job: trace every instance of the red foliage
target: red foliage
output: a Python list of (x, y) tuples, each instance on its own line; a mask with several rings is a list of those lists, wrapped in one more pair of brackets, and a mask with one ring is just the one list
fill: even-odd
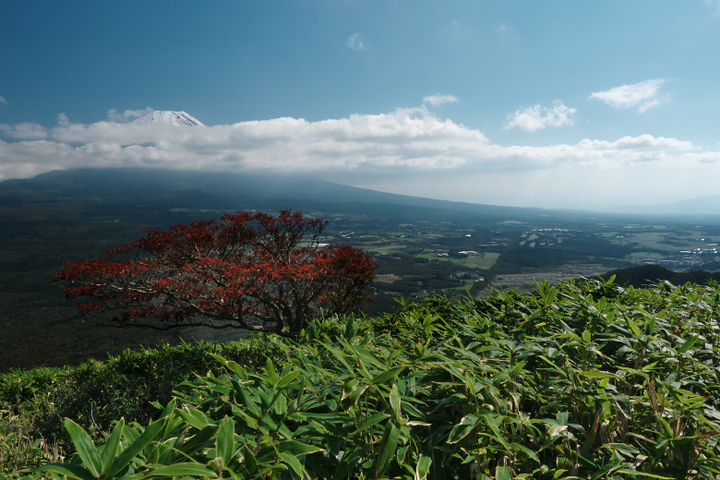
[(308, 320), (322, 309), (329, 314), (343, 314), (358, 310), (369, 297), (366, 288), (373, 279), (376, 265), (367, 254), (346, 245), (319, 248), (318, 244), (327, 222), (321, 219), (307, 219), (298, 212), (284, 210), (276, 217), (267, 214), (241, 212), (223, 215), (220, 220), (198, 221), (188, 226), (179, 224), (165, 231), (146, 228), (147, 236), (124, 246), (105, 251), (99, 259), (68, 263), (56, 275), (55, 283), (63, 287), (69, 300), (75, 301), (79, 311), (103, 323), (118, 326), (142, 326), (159, 329), (201, 325), (216, 328), (234, 327), (294, 334), (304, 328)]

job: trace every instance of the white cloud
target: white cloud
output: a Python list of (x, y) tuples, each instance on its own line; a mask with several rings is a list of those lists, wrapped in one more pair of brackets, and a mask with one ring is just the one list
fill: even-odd
[[(4, 135), (11, 138), (17, 139), (30, 140), (43, 139), (48, 137), (48, 132), (46, 128), (38, 124), (32, 123), (19, 123), (21, 124), (11, 125), (4, 124), (0, 125), (0, 131)], [(2, 178), (0, 173), (0, 179)]]
[(452, 95), (442, 95), (438, 93), (438, 94), (423, 97), (423, 103), (428, 103), (434, 106), (438, 106), (447, 103), (451, 103), (458, 102), (458, 98)]
[(353, 50), (359, 51), (367, 49), (364, 43), (363, 36), (359, 33), (355, 33), (349, 37), (347, 41), (347, 46)]
[(0, 96), (0, 104), (7, 104), (7, 102), (4, 97)]
[(57, 121), (58, 125), (63, 126), (67, 126), (70, 124), (69, 119), (65, 113), (60, 113), (57, 118)]
[(705, 4), (710, 8), (714, 10), (713, 14), (717, 15), (720, 15), (720, 0), (705, 0)]
[(660, 102), (660, 100), (656, 99), (642, 103), (638, 108), (638, 113), (643, 113), (649, 109), (653, 107), (658, 105)]
[(697, 150), (700, 148), (688, 141), (681, 141), (674, 138), (654, 137), (651, 135), (646, 134), (635, 137), (626, 136), (614, 142), (584, 139), (576, 145), (582, 148), (596, 150), (621, 150), (632, 149), (638, 151), (647, 151), (652, 150), (663, 151), (667, 150), (676, 151), (684, 151)]
[(511, 114), (507, 115), (508, 122), (502, 129), (518, 128), (527, 132), (531, 132), (548, 127), (561, 127), (567, 125), (571, 126), (575, 123), (573, 117), (577, 111), (575, 108), (566, 107), (561, 100), (555, 100), (551, 108), (546, 107), (538, 104), (520, 109)]
[(115, 109), (108, 110), (107, 119), (109, 122), (120, 123), (127, 123), (135, 119), (146, 115), (153, 112), (155, 110), (147, 106), (147, 108), (143, 110), (127, 110), (121, 114)]
[(642, 113), (657, 105), (664, 99), (658, 98), (659, 89), (666, 79), (659, 78), (628, 85), (624, 85), (599, 92), (594, 92), (587, 98), (600, 100), (615, 108), (632, 108), (638, 105), (638, 112)]
[[(701, 148), (689, 141), (652, 135), (628, 136), (615, 140), (584, 139), (577, 143), (540, 146), (522, 145), (500, 145), (492, 142), (479, 130), (438, 117), (424, 107), (400, 109), (384, 114), (355, 114), (345, 118), (309, 121), (299, 118), (280, 118), (201, 128), (165, 125), (143, 125), (102, 121), (90, 124), (79, 124), (61, 121), (50, 130), (36, 124), (0, 125), (0, 179), (23, 178), (52, 170), (85, 167), (140, 167), (231, 172), (262, 171), (306, 173), (342, 183), (383, 189), (389, 178), (395, 192), (475, 202), (515, 205), (528, 199), (534, 206), (553, 206), (552, 201), (562, 202), (562, 195), (573, 194), (573, 209), (595, 205), (597, 194), (609, 202), (628, 203), (634, 198), (650, 199), (657, 195), (664, 201), (672, 201), (667, 195), (700, 194), (701, 188), (716, 189), (713, 182), (720, 174), (720, 152)], [(570, 109), (559, 103), (538, 116), (549, 125), (567, 122), (562, 115), (549, 113), (553, 110), (570, 114)]]
[(508, 25), (502, 24), (496, 28), (496, 32), (501, 35), (511, 34), (514, 33), (514, 29)]

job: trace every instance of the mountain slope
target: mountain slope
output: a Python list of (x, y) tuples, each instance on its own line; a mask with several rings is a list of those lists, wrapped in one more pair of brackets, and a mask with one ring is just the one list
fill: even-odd
[(0, 204), (16, 204), (20, 202), (79, 203), (86, 204), (94, 210), (107, 209), (107, 214), (115, 215), (114, 211), (143, 208), (158, 210), (188, 208), (231, 211), (242, 209), (259, 209), (276, 210), (284, 208), (330, 213), (352, 213), (387, 218), (404, 218), (420, 220), (471, 220), (486, 223), (539, 221), (550, 223), (558, 220), (584, 223), (600, 221), (598, 215), (580, 211), (564, 211), (487, 205), (439, 200), (386, 193), (332, 183), (309, 176), (284, 175), (237, 174), (124, 168), (120, 169), (83, 169), (49, 172), (30, 179), (0, 181)]

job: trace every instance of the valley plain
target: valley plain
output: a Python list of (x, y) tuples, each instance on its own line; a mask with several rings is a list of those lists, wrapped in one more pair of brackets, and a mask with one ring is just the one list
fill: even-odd
[(612, 215), (585, 212), (511, 208), (446, 202), (372, 192), (306, 179), (233, 178), (160, 172), (86, 170), (57, 172), (23, 181), (0, 182), (0, 370), (18, 367), (55, 366), (80, 363), (89, 357), (104, 358), (127, 348), (195, 340), (222, 341), (238, 338), (243, 331), (185, 329), (162, 332), (101, 327), (83, 321), (59, 289), (49, 285), (54, 274), (66, 260), (83, 260), (144, 235), (142, 227), (162, 228), (239, 210), (263, 210), (269, 212), (292, 208), (330, 221), (323, 242), (348, 244), (366, 250), (378, 264), (377, 277), (371, 288), (376, 301), (367, 305), (370, 315), (394, 310), (399, 299), (415, 299), (438, 295), (454, 298), (485, 295), (492, 287), (530, 292), (541, 277), (554, 284), (564, 279), (595, 276), (615, 269), (654, 263), (677, 271), (694, 269), (719, 270), (717, 246), (720, 241), (719, 217), (675, 217)]

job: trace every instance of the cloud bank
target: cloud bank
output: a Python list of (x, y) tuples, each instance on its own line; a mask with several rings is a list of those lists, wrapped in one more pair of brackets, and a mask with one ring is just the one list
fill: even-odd
[(623, 109), (632, 108), (638, 105), (638, 113), (643, 113), (658, 104), (665, 99), (658, 98), (659, 89), (666, 79), (658, 78), (660, 79), (647, 80), (639, 83), (615, 87), (605, 91), (598, 92), (594, 92), (587, 98), (600, 100), (617, 109)]
[[(399, 109), (385, 114), (357, 114), (344, 118), (310, 122), (301, 118), (281, 118), (199, 128), (167, 125), (143, 125), (125, 121), (139, 112), (108, 115), (117, 121), (102, 121), (90, 124), (71, 124), (63, 114), (56, 125), (48, 128), (35, 124), (0, 125), (0, 179), (25, 178), (53, 170), (86, 167), (140, 167), (235, 172), (302, 172), (342, 183), (424, 196), (498, 204), (515, 204), (524, 199), (537, 206), (544, 202), (525, 198), (533, 192), (549, 202), (549, 191), (560, 194), (607, 175), (606, 191), (626, 182), (634, 183), (613, 202), (630, 201), (628, 194), (641, 198), (664, 190), (657, 185), (646, 185), (648, 175), (665, 174), (676, 195), (682, 195), (682, 175), (692, 171), (694, 180), (689, 189), (697, 195), (704, 179), (717, 178), (720, 152), (705, 150), (688, 141), (649, 135), (627, 136), (613, 141), (585, 139), (576, 143), (541, 146), (519, 145), (503, 146), (492, 142), (479, 130), (436, 116), (424, 107)], [(573, 110), (559, 103), (537, 115), (522, 111), (512, 119), (520, 129), (526, 120), (526, 128), (538, 122), (548, 126), (566, 125)], [(594, 204), (584, 188), (578, 191), (577, 206)]]
[(574, 122), (573, 116), (577, 113), (577, 109), (566, 107), (561, 100), (555, 100), (551, 108), (546, 107), (538, 104), (520, 109), (511, 114), (507, 115), (508, 122), (502, 129), (520, 128), (518, 129), (528, 132), (533, 132), (540, 129), (544, 129), (549, 126), (552, 127), (572, 126)]

